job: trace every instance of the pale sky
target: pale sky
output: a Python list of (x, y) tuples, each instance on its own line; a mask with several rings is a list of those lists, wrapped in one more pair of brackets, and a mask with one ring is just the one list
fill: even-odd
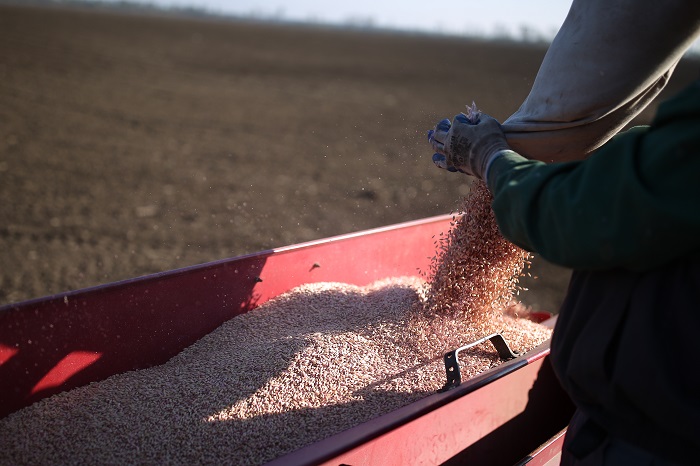
[[(316, 0), (136, 0), (146, 3), (162, 6), (186, 7), (191, 6), (208, 10), (213, 13), (226, 13), (240, 15), (253, 15), (257, 17), (320, 22), (366, 24), (369, 20), (374, 26), (414, 30), (476, 35), (509, 35), (515, 38), (521, 37), (522, 26), (530, 28), (550, 38), (554, 35), (566, 16), (572, 0), (465, 0), (449, 2), (442, 9), (433, 2), (413, 0), (350, 0), (346, 1)], [(107, 2), (117, 0), (99, 0)]]
[[(285, 20), (335, 24), (372, 25), (376, 27), (474, 36), (507, 37), (518, 40), (525, 37), (523, 30), (529, 30), (528, 38), (551, 40), (563, 22), (573, 0), (458, 0), (447, 3), (441, 8), (425, 0), (286, 0), (128, 0), (163, 7), (193, 7), (217, 14), (230, 14), (238, 16), (251, 16), (261, 19)], [(690, 48), (693, 53), (700, 54), (700, 39)], [(95, 0), (107, 3), (121, 0)]]

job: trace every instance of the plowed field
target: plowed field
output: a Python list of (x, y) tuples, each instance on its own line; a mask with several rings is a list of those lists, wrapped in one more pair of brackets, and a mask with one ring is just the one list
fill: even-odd
[[(98, 11), (0, 6), (0, 305), (13, 302), (329, 236), (450, 212), (468, 191), (470, 179), (435, 169), (424, 134), (438, 119), (458, 113), (472, 100), (499, 120), (509, 116), (526, 96), (545, 50), (539, 46), (322, 28), (108, 13)], [(569, 274), (538, 259), (533, 272), (540, 276), (523, 299), (539, 308), (555, 311)], [(697, 61), (682, 64), (666, 92), (675, 90), (696, 76)], [(636, 123), (649, 121), (649, 110)]]

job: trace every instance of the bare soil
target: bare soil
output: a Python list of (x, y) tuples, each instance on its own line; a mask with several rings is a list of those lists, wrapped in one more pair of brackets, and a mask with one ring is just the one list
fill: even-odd
[[(501, 120), (516, 110), (527, 94), (545, 51), (542, 46), (313, 27), (107, 13), (93, 10), (0, 6), (0, 199), (0, 305), (319, 238), (446, 213), (454, 210), (469, 190), (470, 179), (434, 168), (425, 134), (440, 118), (454, 116), (473, 100), (488, 113)], [(556, 311), (568, 280), (568, 271), (536, 258), (532, 272), (541, 278), (524, 283), (531, 290), (520, 298), (539, 309)], [(682, 62), (664, 95), (679, 89), (697, 75), (697, 61)], [(648, 123), (654, 105), (634, 123)]]

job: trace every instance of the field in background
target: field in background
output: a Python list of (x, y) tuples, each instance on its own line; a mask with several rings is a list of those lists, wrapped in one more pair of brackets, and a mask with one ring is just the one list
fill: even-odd
[[(457, 114), (472, 100), (498, 120), (509, 116), (526, 96), (545, 51), (542, 47), (438, 37), (402, 35), (292, 26), (112, 14), (75, 10), (0, 6), (0, 213), (0, 305), (13, 302), (281, 246), (451, 212), (469, 189), (469, 178), (434, 169), (425, 134), (439, 119)], [(533, 274), (540, 277), (521, 298), (538, 308), (555, 311), (568, 280), (568, 271), (535, 259)], [(697, 77), (697, 61), (682, 63), (664, 95)], [(647, 123), (654, 108), (645, 112), (636, 123)]]

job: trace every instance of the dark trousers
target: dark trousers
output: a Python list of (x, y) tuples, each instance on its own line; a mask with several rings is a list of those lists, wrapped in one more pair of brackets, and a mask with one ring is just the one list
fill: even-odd
[(602, 428), (579, 411), (574, 414), (568, 428), (562, 452), (561, 466), (679, 466), (679, 464), (665, 460), (637, 447), (617, 438), (611, 436)]

